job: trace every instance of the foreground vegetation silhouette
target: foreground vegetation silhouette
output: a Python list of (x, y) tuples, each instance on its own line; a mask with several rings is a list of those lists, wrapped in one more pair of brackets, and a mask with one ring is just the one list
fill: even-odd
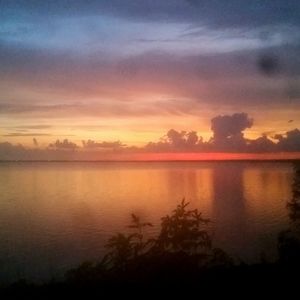
[(189, 203), (184, 200), (168, 215), (161, 218), (160, 230), (156, 237), (149, 237), (148, 229), (154, 225), (144, 221), (134, 214), (131, 215), (131, 223), (129, 227), (132, 232), (127, 234), (118, 233), (111, 237), (106, 244), (107, 254), (98, 262), (84, 262), (79, 266), (67, 272), (63, 281), (52, 282), (42, 285), (35, 285), (24, 282), (19, 282), (9, 287), (6, 291), (11, 292), (50, 293), (58, 291), (73, 293), (92, 291), (111, 291), (116, 287), (127, 288), (131, 286), (145, 287), (182, 288), (186, 287), (203, 288), (213, 286), (226, 286), (235, 285), (251, 287), (262, 286), (272, 288), (286, 284), (296, 287), (297, 279), (293, 274), (300, 271), (300, 164), (296, 163), (295, 167), (292, 199), (287, 204), (290, 220), (290, 227), (278, 234), (278, 259), (275, 263), (264, 260), (256, 264), (251, 265), (241, 262), (237, 262), (221, 249), (214, 247), (209, 228), (210, 220), (203, 217), (197, 209), (191, 209)]
[(125, 234), (119, 233), (110, 238), (106, 246), (109, 250), (100, 263), (85, 262), (77, 268), (66, 273), (67, 282), (81, 285), (94, 282), (95, 283), (103, 280), (111, 282), (144, 282), (161, 280), (166, 281), (182, 280), (184, 278), (190, 278), (198, 272), (213, 267), (229, 267), (233, 265), (233, 261), (225, 252), (220, 249), (213, 247), (211, 238), (206, 229), (206, 227), (210, 220), (203, 218), (201, 213), (196, 209), (191, 210), (188, 208), (189, 204), (183, 200), (171, 214), (166, 216), (161, 219), (161, 230), (156, 238), (150, 238), (146, 239), (144, 232), (145, 228), (153, 225), (147, 222), (143, 222), (138, 216), (132, 214), (131, 223), (129, 227), (135, 231), (130, 234)]

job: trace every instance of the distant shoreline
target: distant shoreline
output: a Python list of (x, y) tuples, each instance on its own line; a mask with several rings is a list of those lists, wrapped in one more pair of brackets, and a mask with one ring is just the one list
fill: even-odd
[(0, 163), (155, 163), (166, 162), (171, 163), (186, 162), (300, 162), (300, 159), (265, 159), (254, 158), (256, 159), (218, 159), (188, 160), (0, 160)]

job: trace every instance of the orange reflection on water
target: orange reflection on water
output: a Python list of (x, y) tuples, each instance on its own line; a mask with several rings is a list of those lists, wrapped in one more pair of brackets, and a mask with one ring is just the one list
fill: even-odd
[(291, 187), (291, 183), (293, 179), (293, 175), (291, 171), (291, 166), (278, 164), (275, 163), (265, 168), (260, 165), (249, 166), (244, 172), (243, 177), (243, 185), (244, 195), (247, 201), (247, 214), (249, 217), (254, 216), (257, 218), (267, 219), (276, 224), (276, 220), (280, 219), (287, 214), (286, 207), (286, 202), (290, 200), (292, 195)]
[[(276, 239), (278, 232), (286, 227), (288, 222), (286, 202), (291, 197), (291, 185), (293, 173), (292, 163), (256, 162), (125, 162), (73, 163), (9, 163), (0, 165), (0, 259), (3, 263), (2, 269), (6, 276), (18, 272), (22, 275), (38, 276), (72, 266), (88, 259), (97, 259), (102, 255), (105, 241), (115, 232), (128, 232), (129, 215), (134, 212), (146, 220), (158, 225), (161, 217), (173, 210), (184, 196), (193, 208), (197, 207), (206, 217), (210, 217), (213, 221), (211, 225), (215, 245), (220, 246), (230, 253), (248, 261), (258, 260), (262, 250), (272, 255), (276, 252)], [(152, 235), (160, 229), (157, 226), (150, 230)]]

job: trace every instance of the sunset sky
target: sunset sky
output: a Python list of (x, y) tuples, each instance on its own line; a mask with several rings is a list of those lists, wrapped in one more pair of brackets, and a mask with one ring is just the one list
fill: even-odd
[[(226, 137), (239, 137), (254, 140), (263, 136), (276, 143), (288, 132), (293, 131), (293, 140), (288, 140), (285, 150), (300, 151), (300, 134), (295, 129), (300, 127), (300, 1), (267, 0), (263, 1), (215, 0), (131, 0), (95, 0), (11, 1), (0, 0), (0, 143), (12, 145), (21, 144), (27, 148), (61, 147), (54, 143), (59, 139), (84, 147), (83, 141), (91, 140), (100, 148), (115, 147), (118, 140), (123, 145), (143, 148), (150, 142), (157, 143), (171, 128), (177, 132), (194, 131), (207, 142), (218, 133), (212, 126), (214, 117), (230, 116), (231, 128), (239, 116), (252, 123), (241, 127), (239, 132), (229, 133)], [(221, 119), (222, 126), (229, 126), (227, 120)], [(167, 134), (168, 141), (175, 142)]]

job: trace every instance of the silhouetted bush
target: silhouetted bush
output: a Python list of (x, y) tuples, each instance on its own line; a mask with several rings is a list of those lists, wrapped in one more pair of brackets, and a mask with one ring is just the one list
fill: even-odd
[(132, 221), (129, 227), (135, 231), (130, 234), (118, 233), (110, 238), (106, 246), (109, 250), (100, 263), (96, 264), (86, 262), (77, 268), (69, 271), (66, 276), (68, 282), (78, 282), (82, 284), (86, 282), (93, 282), (98, 280), (133, 281), (141, 281), (157, 279), (172, 280), (193, 277), (200, 272), (209, 268), (216, 268), (220, 267), (225, 268), (233, 266), (233, 261), (223, 250), (213, 247), (211, 238), (206, 228), (210, 220), (202, 217), (202, 215), (197, 209), (189, 210), (188, 208), (189, 204), (183, 200), (172, 213), (161, 218), (161, 230), (156, 238), (145, 239), (144, 228), (154, 225), (148, 222), (143, 222), (137, 215), (131, 214)]

